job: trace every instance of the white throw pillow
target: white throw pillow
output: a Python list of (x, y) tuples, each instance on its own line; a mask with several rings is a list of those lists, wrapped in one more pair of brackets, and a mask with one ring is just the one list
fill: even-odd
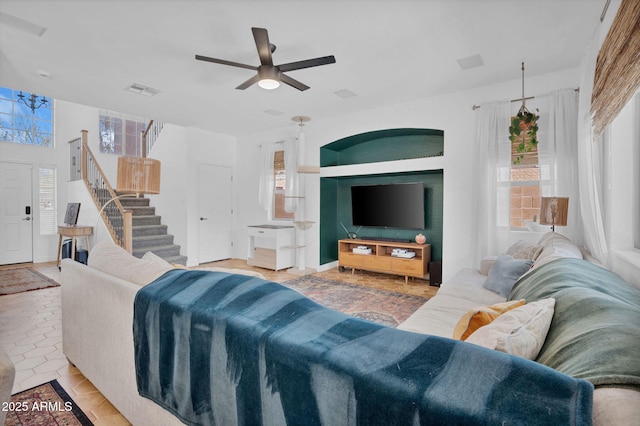
[(140, 259), (135, 257), (119, 246), (110, 242), (104, 241), (95, 245), (91, 251), (88, 261), (88, 266), (108, 274), (142, 286), (150, 283), (161, 276), (166, 272), (173, 269), (170, 264), (163, 265), (158, 262)]
[(465, 340), (470, 343), (529, 359), (535, 360), (545, 341), (554, 314), (555, 299), (548, 298), (526, 304), (511, 310), (501, 315), (489, 324), (478, 329)]

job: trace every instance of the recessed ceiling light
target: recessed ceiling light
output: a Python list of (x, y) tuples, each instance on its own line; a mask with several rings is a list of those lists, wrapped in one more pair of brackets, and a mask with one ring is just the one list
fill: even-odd
[(474, 55), (459, 59), (456, 61), (458, 62), (460, 67), (464, 70), (466, 70), (484, 65), (484, 62), (480, 54), (475, 54), (477, 55)]
[(344, 99), (355, 97), (357, 96), (357, 94), (347, 89), (343, 89), (335, 92), (333, 93), (340, 97)]
[(129, 86), (125, 88), (125, 90), (141, 95), (150, 97), (158, 94), (162, 92), (161, 91), (138, 83), (134, 83)]
[(264, 110), (265, 113), (274, 116), (279, 116), (283, 114), (283, 112), (273, 109), (267, 109), (269, 110)]

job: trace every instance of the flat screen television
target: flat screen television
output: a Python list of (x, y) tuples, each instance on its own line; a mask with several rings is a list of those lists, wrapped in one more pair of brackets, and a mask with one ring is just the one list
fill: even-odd
[(417, 229), (424, 229), (425, 218), (424, 193), (424, 185), (420, 182), (415, 183), (385, 184), (378, 185), (351, 186), (352, 216), (353, 226)]

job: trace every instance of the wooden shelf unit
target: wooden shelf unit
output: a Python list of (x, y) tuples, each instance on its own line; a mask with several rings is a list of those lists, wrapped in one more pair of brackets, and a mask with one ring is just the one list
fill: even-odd
[[(346, 267), (352, 269), (352, 273), (357, 269), (401, 275), (405, 277), (405, 283), (409, 282), (407, 277), (427, 278), (428, 266), (431, 259), (431, 245), (405, 242), (399, 242), (372, 240), (350, 239), (343, 239), (338, 241), (338, 258), (340, 272)], [(416, 256), (412, 258), (404, 258), (391, 255), (393, 248), (407, 249), (415, 252)], [(353, 253), (353, 249), (359, 246), (366, 246), (372, 250), (371, 254), (363, 254)]]

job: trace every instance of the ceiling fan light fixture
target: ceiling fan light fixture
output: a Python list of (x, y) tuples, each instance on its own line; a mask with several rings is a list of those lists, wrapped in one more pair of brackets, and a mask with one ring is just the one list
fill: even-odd
[(258, 85), (262, 88), (268, 90), (272, 90), (277, 89), (280, 85), (280, 72), (277, 67), (269, 66), (259, 66), (258, 71), (259, 78)]
[(264, 78), (259, 81), (258, 84), (260, 87), (266, 90), (272, 90), (276, 89), (280, 86), (280, 82), (274, 79), (270, 78)]

